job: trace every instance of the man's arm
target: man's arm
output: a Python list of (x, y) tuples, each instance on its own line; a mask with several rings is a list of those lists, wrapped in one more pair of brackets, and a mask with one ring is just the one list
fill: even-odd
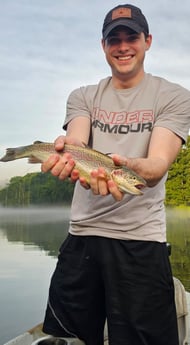
[[(152, 132), (147, 158), (128, 158), (122, 157), (118, 155), (113, 155), (113, 159), (116, 165), (125, 165), (129, 168), (133, 170), (142, 177), (146, 180), (149, 187), (156, 185), (168, 170), (173, 162), (176, 158), (181, 148), (182, 143), (182, 139), (175, 134), (171, 131), (165, 128), (159, 127), (155, 127)], [(98, 194), (105, 195), (111, 193), (116, 200), (121, 200), (123, 197), (123, 193), (119, 191), (114, 181), (110, 180), (106, 183), (104, 179), (104, 169), (98, 169), (97, 171), (93, 171), (91, 175), (91, 181), (90, 185), (92, 190), (94, 194)]]
[(168, 170), (173, 162), (176, 158), (181, 148), (182, 143), (182, 139), (168, 129), (159, 127), (155, 127), (152, 133), (147, 158), (129, 158), (123, 159), (118, 156), (113, 157), (115, 162), (119, 164), (125, 163), (129, 168), (133, 170), (138, 174), (142, 176), (147, 182), (149, 186), (153, 186), (159, 182), (159, 181), (164, 175)]

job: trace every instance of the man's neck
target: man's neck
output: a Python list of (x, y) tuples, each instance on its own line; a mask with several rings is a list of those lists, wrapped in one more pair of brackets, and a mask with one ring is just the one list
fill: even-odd
[(123, 75), (123, 79), (122, 76), (116, 77), (118, 76), (112, 75), (112, 81), (114, 88), (119, 89), (127, 89), (132, 88), (138, 85), (144, 79), (145, 73), (143, 69), (139, 74), (133, 77), (127, 76), (128, 77), (124, 76)]

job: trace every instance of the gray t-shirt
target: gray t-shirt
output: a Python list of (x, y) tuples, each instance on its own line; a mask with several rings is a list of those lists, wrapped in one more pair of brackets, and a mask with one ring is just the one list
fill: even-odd
[[(116, 153), (128, 157), (146, 157), (152, 130), (154, 126), (167, 128), (186, 141), (190, 126), (190, 92), (180, 86), (146, 73), (144, 78), (138, 86), (128, 89), (114, 89), (111, 77), (102, 80), (96, 85), (91, 85), (74, 90), (69, 96), (67, 104), (67, 112), (64, 127), (74, 118), (78, 116), (84, 116), (91, 119), (91, 130), (89, 146), (104, 153)], [(77, 181), (71, 209), (71, 218), (69, 232), (78, 235), (91, 235), (122, 239), (146, 240), (164, 242), (166, 241), (166, 228), (164, 203), (165, 193), (165, 183), (167, 176), (166, 174), (159, 183), (154, 187), (143, 189), (143, 196), (134, 196), (126, 194), (121, 202), (115, 201), (112, 195), (102, 196), (93, 194), (90, 190), (85, 190)]]

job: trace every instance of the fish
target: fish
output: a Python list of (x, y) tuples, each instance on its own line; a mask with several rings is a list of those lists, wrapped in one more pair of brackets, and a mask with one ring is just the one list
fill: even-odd
[(130, 194), (135, 195), (142, 195), (143, 193), (141, 189), (146, 187), (146, 181), (140, 176), (130, 169), (125, 166), (116, 166), (110, 156), (86, 146), (78, 146), (69, 144), (65, 144), (62, 151), (56, 151), (53, 143), (44, 142), (36, 141), (30, 145), (17, 147), (13, 148), (7, 148), (6, 153), (0, 160), (2, 162), (7, 162), (17, 160), (15, 159), (28, 158), (28, 163), (41, 163), (47, 160), (51, 154), (57, 154), (62, 155), (67, 152), (71, 154), (72, 157), (75, 162), (75, 167), (79, 172), (79, 176), (85, 178), (87, 183), (90, 183), (90, 175), (92, 170), (95, 170), (102, 166), (105, 170), (105, 179), (107, 180), (112, 179), (117, 185), (117, 186), (121, 192)]

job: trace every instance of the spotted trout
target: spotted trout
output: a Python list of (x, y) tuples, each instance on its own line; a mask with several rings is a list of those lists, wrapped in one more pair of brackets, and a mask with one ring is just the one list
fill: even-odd
[(138, 195), (143, 194), (141, 189), (146, 186), (146, 182), (143, 178), (139, 176), (133, 171), (129, 169), (125, 166), (116, 166), (113, 161), (111, 157), (98, 151), (97, 151), (85, 146), (78, 146), (67, 144), (64, 145), (64, 149), (61, 151), (56, 151), (53, 143), (49, 143), (37, 141), (31, 145), (12, 148), (7, 148), (6, 153), (0, 160), (2, 162), (6, 162), (16, 160), (16, 159), (27, 158), (29, 163), (41, 163), (48, 159), (51, 154), (56, 154), (62, 155), (67, 152), (71, 154), (72, 157), (75, 162), (75, 167), (79, 172), (80, 177), (84, 177), (87, 183), (91, 182), (90, 181), (90, 175), (91, 171), (103, 167), (105, 170), (107, 180), (112, 179), (117, 185), (120, 191), (131, 194)]

